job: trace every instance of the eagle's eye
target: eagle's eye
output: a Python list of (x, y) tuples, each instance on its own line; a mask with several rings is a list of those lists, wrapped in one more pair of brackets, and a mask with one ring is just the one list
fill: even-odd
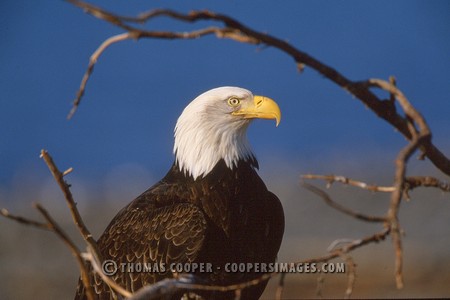
[(228, 105), (232, 107), (235, 107), (239, 105), (240, 103), (240, 99), (239, 99), (235, 97), (230, 97), (228, 100)]

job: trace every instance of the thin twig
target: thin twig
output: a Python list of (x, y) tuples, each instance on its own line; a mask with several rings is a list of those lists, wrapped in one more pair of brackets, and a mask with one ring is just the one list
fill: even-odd
[[(402, 108), (405, 114), (417, 123), (424, 140), (420, 141), (425, 143), (425, 137), (430, 140), (431, 136), (430, 131), (428, 126), (425, 120), (421, 114), (417, 111), (398, 88), (392, 84), (384, 80), (378, 79), (369, 79), (368, 82), (369, 86), (377, 87), (389, 92), (392, 96), (393, 94)], [(414, 132), (411, 132), (408, 125), (411, 122), (406, 121), (406, 126), (410, 132), (409, 133), (410, 139), (414, 137)]]
[(339, 246), (345, 244), (350, 244), (354, 242), (355, 240), (353, 239), (345, 238), (341, 238), (333, 241), (327, 248), (327, 252), (331, 252), (337, 248)]
[(376, 192), (392, 192), (395, 188), (391, 186), (386, 186), (370, 185), (364, 182), (356, 180), (351, 179), (347, 177), (334, 175), (320, 175), (310, 174), (306, 174), (301, 176), (301, 178), (306, 179), (321, 179), (327, 181), (327, 188), (332, 184), (335, 182), (339, 182), (345, 184)]
[(69, 248), (72, 254), (76, 259), (79, 266), (82, 281), (86, 288), (86, 295), (89, 300), (93, 300), (95, 299), (93, 290), (89, 282), (89, 273), (79, 250), (76, 246), (67, 235), (50, 215), (44, 207), (37, 203), (35, 203), (34, 206), (40, 213), (46, 219), (47, 223), (44, 223), (19, 216), (13, 215), (9, 213), (6, 209), (0, 209), (0, 215), (25, 225), (36, 227), (40, 229), (48, 230), (54, 232)]
[[(70, 210), (74, 223), (87, 244), (93, 249), (101, 261), (102, 258), (98, 246), (92, 235), (86, 226), (77, 208), (71, 192), (70, 187), (64, 180), (64, 176), (68, 172), (61, 173), (57, 167), (49, 153), (43, 149), (40, 156), (43, 158), (54, 178), (58, 184), (64, 195), (67, 204)], [(88, 276), (82, 274), (82, 281), (87, 291), (87, 293), (91, 293), (92, 287), (89, 282), (89, 280), (83, 277)], [(79, 259), (78, 255), (76, 259)]]
[(63, 177), (69, 174), (73, 171), (73, 168), (71, 167), (69, 168), (62, 173), (62, 175)]
[(48, 151), (43, 149), (41, 152), (41, 158), (43, 158), (54, 178), (58, 184), (63, 193), (66, 200), (68, 206), (71, 212), (74, 223), (77, 227), (82, 236), (87, 243), (93, 248), (97, 255), (101, 258), (98, 248), (97, 244), (92, 235), (86, 226), (77, 208), (71, 192), (70, 187), (64, 180), (64, 174), (59, 171)]
[(330, 196), (327, 193), (315, 186), (305, 182), (301, 182), (302, 186), (308, 190), (314, 193), (324, 200), (326, 204), (343, 213), (358, 219), (369, 222), (386, 222), (386, 218), (377, 216), (367, 215), (354, 211), (339, 204), (332, 200)]
[(410, 176), (405, 178), (405, 189), (407, 190), (411, 190), (417, 187), (433, 187), (438, 188), (443, 191), (446, 192), (450, 192), (450, 183), (441, 181), (438, 179), (434, 177), (428, 176)]
[(403, 275), (402, 271), (403, 259), (403, 254), (402, 245), (398, 215), (399, 206), (402, 198), (405, 180), (406, 164), (409, 158), (417, 148), (419, 144), (419, 139), (417, 137), (398, 153), (396, 161), (396, 169), (394, 183), (396, 189), (391, 193), (391, 203), (387, 215), (392, 233), (391, 235), (395, 251), (395, 271), (396, 285), (398, 289), (403, 288)]
[(83, 256), (84, 259), (90, 262), (93, 269), (101, 278), (108, 286), (116, 292), (125, 297), (128, 298), (132, 297), (133, 295), (132, 293), (128, 291), (118, 284), (112, 279), (105, 274), (102, 267), (101, 266), (102, 263), (93, 248), (89, 245), (88, 245), (87, 249), (87, 253), (84, 253)]
[(277, 300), (281, 300), (285, 284), (285, 278), (287, 274), (288, 273), (281, 273), (280, 276), (278, 286), (277, 286), (275, 299)]
[(341, 253), (341, 257), (344, 261), (347, 267), (347, 279), (348, 277), (347, 283), (347, 287), (345, 293), (345, 299), (349, 299), (352, 295), (356, 277), (356, 265), (353, 260), (351, 256), (345, 253)]
[(320, 257), (307, 259), (302, 261), (296, 262), (297, 263), (309, 264), (312, 263), (320, 263), (327, 262), (338, 257), (343, 253), (348, 253), (368, 244), (373, 243), (377, 243), (384, 240), (390, 233), (390, 228), (386, 227), (381, 231), (376, 233), (354, 241), (340, 248), (335, 249), (328, 254)]
[(10, 214), (8, 210), (4, 208), (3, 207), (0, 211), (0, 215), (25, 225), (29, 225), (41, 229), (53, 231), (52, 230), (48, 223), (44, 223), (26, 218), (21, 216), (17, 216), (12, 214)]
[(235, 289), (235, 296), (234, 300), (240, 300), (242, 295), (242, 291), (241, 289), (237, 289), (236, 291)]
[(78, 91), (75, 100), (73, 101), (73, 105), (66, 119), (71, 119), (75, 113), (78, 108), (85, 91), (87, 83), (94, 69), (94, 67), (97, 62), (99, 58), (108, 47), (115, 43), (126, 40), (131, 38), (131, 34), (127, 32), (113, 36), (105, 40), (97, 49), (91, 56), (89, 62), (88, 67), (83, 77)]
[(76, 259), (79, 266), (82, 281), (86, 289), (86, 295), (89, 300), (95, 300), (94, 292), (90, 284), (89, 279), (89, 272), (87, 267), (82, 257), (81, 256), (81, 252), (73, 242), (68, 236), (50, 215), (46, 209), (38, 203), (35, 203), (34, 206), (41, 214), (46, 220), (50, 229), (59, 236), (62, 241), (68, 246), (72, 254)]
[[(414, 152), (422, 145), (431, 139), (431, 132), (424, 118), (411, 104), (401, 91), (393, 84), (383, 80), (377, 79), (370, 79), (367, 83), (371, 86), (377, 87), (389, 92), (397, 101), (402, 108), (407, 118), (409, 132), (411, 137), (409, 144), (400, 151), (396, 159), (396, 168), (394, 182), (395, 189), (391, 195), (391, 201), (387, 216), (392, 232), (392, 238), (394, 246), (396, 259), (395, 262), (395, 271), (396, 285), (399, 290), (403, 287), (403, 274), (402, 270), (403, 260), (403, 254), (400, 227), (398, 217), (399, 206), (405, 189), (405, 184), (406, 166), (409, 159)], [(419, 127), (416, 128), (415, 124)]]
[[(390, 76), (389, 79), (389, 83), (394, 86), (396, 86), (396, 78), (394, 76)], [(391, 93), (390, 92), (390, 96), (389, 100), (393, 105), (395, 104), (395, 100), (396, 100), (395, 94)]]
[[(344, 176), (336, 175), (324, 175), (310, 174), (301, 175), (301, 179), (314, 179), (325, 180), (327, 183), (327, 188), (335, 182), (339, 182), (340, 183), (357, 187), (371, 191), (378, 192), (393, 192), (395, 188), (392, 186), (385, 186), (371, 185), (364, 182), (352, 179)], [(450, 192), (450, 183), (442, 181), (434, 177), (430, 176), (409, 176), (405, 178), (405, 191), (409, 191), (418, 187), (432, 187), (437, 188), (445, 192)]]
[(316, 296), (321, 299), (323, 298), (323, 291), (325, 279), (324, 274), (320, 274), (318, 278), (317, 277), (316, 288)]

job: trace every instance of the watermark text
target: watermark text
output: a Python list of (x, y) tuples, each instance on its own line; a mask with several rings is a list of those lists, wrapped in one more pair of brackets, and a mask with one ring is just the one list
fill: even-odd
[(175, 273), (211, 273), (215, 272), (238, 273), (300, 273), (304, 274), (331, 273), (345, 273), (346, 269), (345, 263), (257, 263), (227, 263), (222, 266), (215, 266), (211, 263), (173, 263), (169, 264), (161, 263), (118, 263), (112, 260), (105, 260), (102, 265), (102, 270), (105, 275), (111, 276), (119, 272), (122, 273), (164, 273), (168, 272)]

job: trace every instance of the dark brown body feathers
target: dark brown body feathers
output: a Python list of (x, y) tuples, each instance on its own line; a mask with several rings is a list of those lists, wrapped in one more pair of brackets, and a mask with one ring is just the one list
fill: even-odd
[[(195, 274), (203, 284), (224, 286), (250, 280), (261, 275), (261, 273), (234, 273), (225, 271), (225, 263), (271, 263), (275, 262), (284, 231), (284, 216), (282, 207), (278, 198), (268, 190), (254, 168), (255, 163), (240, 161), (232, 171), (220, 160), (212, 171), (203, 178), (195, 179), (180, 172), (175, 163), (163, 179), (122, 209), (111, 222), (97, 242), (104, 260), (114, 260), (119, 266), (123, 263), (144, 263), (165, 266), (165, 271), (153, 272), (117, 272), (112, 278), (119, 284), (131, 292), (135, 292), (143, 286), (173, 276), (168, 266), (172, 263), (210, 263), (213, 267), (213, 272)], [(92, 282), (99, 299), (111, 299), (109, 287), (96, 275)], [(265, 287), (266, 281), (256, 286), (242, 290), (242, 299), (258, 299)], [(207, 292), (197, 291), (207, 299), (233, 299), (235, 293)], [(79, 283), (75, 299), (85, 299), (84, 287)], [(175, 294), (172, 298), (180, 299), (181, 294)]]

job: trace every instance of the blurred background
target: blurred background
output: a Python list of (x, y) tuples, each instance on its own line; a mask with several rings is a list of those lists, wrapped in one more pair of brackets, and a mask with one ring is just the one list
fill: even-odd
[[(334, 240), (343, 238), (358, 239), (380, 230), (380, 225), (357, 221), (330, 208), (299, 185), (300, 174), (310, 173), (343, 175), (370, 183), (392, 185), (395, 155), (407, 143), (402, 136), (346, 92), (308, 68), (299, 74), (292, 59), (276, 49), (247, 45), (212, 37), (183, 41), (150, 40), (128, 41), (113, 45), (99, 60), (78, 111), (70, 122), (66, 119), (90, 56), (105, 39), (122, 31), (63, 1), (7, 1), (0, 2), (0, 205), (13, 213), (36, 219), (40, 218), (30, 203), (41, 202), (70, 235), (83, 247), (61, 193), (39, 155), (41, 148), (48, 149), (61, 171), (73, 166), (74, 170), (67, 178), (81, 213), (92, 232), (98, 237), (118, 210), (165, 175), (172, 162), (173, 130), (177, 118), (186, 104), (202, 92), (218, 86), (237, 85), (278, 101), (283, 114), (280, 126), (276, 129), (273, 122), (255, 121), (249, 131), (249, 138), (260, 163), (260, 174), (268, 186), (282, 200), (286, 214), (286, 233), (278, 259), (283, 262), (296, 261), (323, 255)], [(194, 9), (206, 9), (230, 15), (252, 28), (281, 38), (355, 80), (396, 76), (399, 87), (426, 119), (432, 130), (434, 144), (450, 156), (450, 1), (283, 1), (174, 1), (130, 2), (112, 0), (90, 2), (117, 13), (130, 16), (152, 8), (171, 8), (184, 13)], [(394, 278), (394, 252), (390, 241), (369, 245), (351, 254), (357, 264), (354, 297), (449, 297), (450, 263), (450, 196), (437, 190), (424, 188), (411, 192), (411, 201), (402, 203), (400, 221), (404, 232), (404, 290), (396, 290)], [(28, 227), (0, 218), (0, 290), (2, 299), (69, 299), (73, 296), (79, 273), (75, 261), (66, 248), (53, 234)], [(287, 276), (284, 295), (287, 299), (317, 297), (317, 281), (322, 281), (320, 294), (324, 297), (343, 297), (347, 278), (345, 274), (330, 274), (321, 278), (316, 274), (299, 274)], [(389, 205), (389, 195), (373, 193), (335, 184), (328, 192), (337, 201), (361, 212), (382, 215)], [(147, 25), (147, 29), (186, 31), (212, 25), (207, 22), (186, 24), (167, 19), (158, 19)], [(430, 175), (449, 180), (428, 161), (417, 161), (414, 156), (408, 167), (408, 175)], [(270, 284), (264, 295), (267, 299), (273, 298), (277, 277)]]

